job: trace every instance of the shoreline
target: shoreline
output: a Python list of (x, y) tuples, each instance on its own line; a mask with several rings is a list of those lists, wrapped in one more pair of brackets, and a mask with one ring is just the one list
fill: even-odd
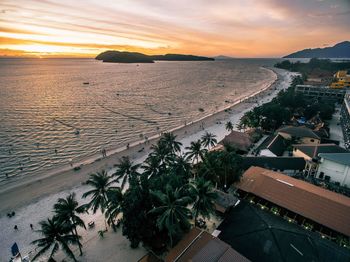
[[(116, 169), (112, 167), (122, 155), (129, 155), (134, 163), (142, 163), (150, 151), (151, 141), (147, 145), (141, 144), (122, 152), (85, 166), (79, 171), (70, 170), (59, 175), (44, 178), (0, 192), (0, 229), (2, 236), (0, 243), (0, 259), (5, 261), (11, 256), (10, 249), (11, 243), (17, 242), (23, 254), (32, 254), (36, 252), (36, 247), (30, 242), (41, 235), (29, 227), (30, 223), (34, 225), (34, 229), (38, 229), (38, 222), (51, 216), (52, 207), (60, 197), (64, 197), (70, 193), (75, 192), (80, 205), (86, 203), (89, 199), (82, 199), (83, 193), (87, 191), (89, 187), (81, 183), (87, 180), (89, 174), (104, 168), (111, 174)], [(225, 128), (226, 121), (231, 121), (235, 127), (242, 115), (256, 106), (270, 101), (277, 95), (279, 91), (289, 87), (294, 74), (284, 70), (274, 69), (274, 73), (279, 77), (269, 86), (261, 86), (264, 90), (256, 89), (247, 97), (259, 91), (253, 99), (248, 98), (229, 107), (233, 108), (230, 112), (220, 111), (185, 127), (179, 128), (173, 132), (183, 145), (182, 149), (201, 137), (207, 131), (216, 135), (219, 142), (228, 132)], [(95, 214), (82, 214), (82, 218), (85, 223), (95, 221), (96, 227), (92, 229), (78, 229), (78, 233), (83, 237), (84, 254), (78, 261), (115, 261), (115, 257), (119, 261), (136, 261), (148, 252), (142, 246), (135, 250), (129, 247), (129, 242), (122, 234), (121, 229), (115, 233), (110, 231), (104, 236), (110, 240), (102, 242), (96, 231), (104, 227), (104, 217), (99, 211)], [(11, 218), (6, 217), (6, 212), (15, 211), (16, 215)], [(57, 257), (64, 259), (65, 255), (60, 251)], [(72, 251), (78, 254), (78, 247)], [(143, 152), (137, 151), (144, 146)], [(15, 224), (19, 230), (13, 230)]]
[[(121, 147), (107, 150), (107, 157), (102, 158), (100, 153), (91, 156), (74, 163), (73, 167), (66, 165), (44, 172), (45, 174), (39, 173), (24, 177), (19, 180), (13, 180), (0, 185), (0, 217), (5, 215), (5, 213), (36, 201), (43, 197), (57, 193), (64, 190), (68, 190), (81, 185), (87, 180), (89, 175), (103, 169), (110, 171), (122, 156), (130, 156), (131, 159), (146, 157), (150, 150), (151, 145), (158, 141), (160, 134), (154, 134), (145, 143), (145, 139), (131, 142), (129, 148)], [(252, 98), (261, 95), (265, 97), (267, 92), (277, 86), (280, 80), (278, 70), (262, 67), (260, 67), (271, 72), (274, 76), (269, 83), (265, 83), (265, 86), (256, 90), (249, 94), (239, 96), (233, 103), (220, 109), (216, 112), (206, 115), (186, 125), (184, 124), (169, 130), (160, 130), (160, 132), (171, 132), (175, 134), (178, 140), (191, 136), (205, 127), (215, 125), (221, 122), (225, 123), (236, 111), (240, 112), (247, 109), (246, 107), (252, 107), (249, 101)], [(80, 170), (75, 171), (73, 168), (79, 166)], [(11, 201), (3, 201), (6, 199), (11, 199)]]

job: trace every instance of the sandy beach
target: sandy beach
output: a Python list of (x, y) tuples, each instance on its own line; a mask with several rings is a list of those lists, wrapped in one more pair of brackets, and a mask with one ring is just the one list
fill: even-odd
[[(74, 166), (80, 166), (80, 170), (74, 171), (71, 166), (65, 166), (40, 175), (36, 175), (25, 177), (19, 181), (9, 181), (5, 184), (0, 186), (0, 261), (7, 261), (10, 256), (10, 246), (16, 241), (23, 253), (27, 254), (35, 248), (29, 243), (38, 236), (29, 227), (30, 222), (36, 229), (39, 221), (51, 215), (52, 205), (56, 202), (57, 198), (66, 196), (70, 192), (76, 192), (78, 200), (88, 187), (82, 184), (90, 174), (106, 169), (110, 173), (115, 171), (114, 166), (122, 156), (128, 156), (136, 163), (141, 163), (148, 155), (151, 145), (157, 142), (159, 134), (150, 137), (147, 141), (137, 141), (130, 144), (129, 148), (107, 149), (107, 158), (99, 155), (73, 163)], [(279, 91), (288, 87), (291, 81), (293, 74), (284, 70), (274, 69), (269, 72), (274, 75), (274, 79), (247, 97), (239, 97), (235, 102), (219, 112), (172, 130), (184, 147), (188, 146), (190, 142), (199, 139), (206, 131), (215, 134), (219, 140), (229, 133), (225, 128), (225, 122), (230, 121), (236, 126), (243, 114), (257, 105), (256, 100), (260, 104), (270, 101)], [(122, 236), (120, 228), (117, 233), (108, 233), (105, 239), (98, 240), (97, 232), (102, 226), (102, 216), (98, 213), (94, 215), (84, 215), (84, 222), (95, 221), (97, 225), (93, 230), (81, 231), (85, 253), (83, 257), (78, 257), (79, 261), (119, 261), (126, 256), (130, 259), (124, 261), (134, 261), (143, 256), (146, 252), (142, 247), (130, 253), (129, 242)], [(17, 216), (9, 218), (5, 215), (11, 211), (15, 211)], [(15, 224), (19, 227), (18, 231), (12, 230)], [(112, 253), (118, 255), (118, 260), (116, 258)], [(108, 241), (112, 237), (115, 241)]]

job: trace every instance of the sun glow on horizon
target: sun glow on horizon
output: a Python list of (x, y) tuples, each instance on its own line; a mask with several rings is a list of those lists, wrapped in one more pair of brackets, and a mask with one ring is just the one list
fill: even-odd
[(213, 2), (202, 0), (167, 2), (160, 0), (133, 1), (121, 0), (117, 2), (89, 0), (85, 1), (49, 0), (45, 1), (35, 0), (3, 0), (0, 4), (0, 56), (60, 56), (72, 56), (93, 57), (100, 52), (111, 49), (126, 51), (136, 51), (148, 54), (179, 53), (212, 56), (222, 54), (238, 57), (278, 57), (300, 49), (324, 46), (325, 43), (332, 45), (338, 42), (350, 39), (350, 3), (346, 0), (323, 1), (315, 0), (306, 1), (300, 0), (256, 0), (236, 1), (220, 0)]

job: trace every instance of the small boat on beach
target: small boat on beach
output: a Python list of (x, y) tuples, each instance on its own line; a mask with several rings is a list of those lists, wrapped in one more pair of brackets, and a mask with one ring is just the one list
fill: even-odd
[(89, 85), (89, 82), (83, 82), (84, 85)]

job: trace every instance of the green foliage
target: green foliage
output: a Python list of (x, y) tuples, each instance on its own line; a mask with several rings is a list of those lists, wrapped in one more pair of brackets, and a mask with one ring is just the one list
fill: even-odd
[(116, 165), (117, 169), (117, 171), (112, 175), (117, 177), (116, 182), (119, 182), (122, 178), (121, 187), (123, 190), (126, 184), (130, 180), (132, 176), (136, 176), (138, 175), (138, 171), (137, 171), (140, 165), (135, 165), (131, 160), (130, 162), (130, 158), (124, 156), (120, 159), (119, 164)]
[(186, 156), (188, 160), (192, 160), (192, 163), (198, 163), (200, 159), (201, 160), (203, 159), (204, 155), (207, 151), (205, 148), (202, 148), (202, 144), (201, 140), (197, 140), (196, 142), (191, 142), (189, 147), (187, 147), (185, 148), (189, 151), (186, 152)]
[(201, 142), (204, 147), (208, 149), (210, 149), (210, 147), (212, 147), (216, 145), (217, 143), (216, 135), (212, 134), (213, 133), (206, 132), (201, 138)]
[(214, 190), (213, 185), (210, 181), (206, 181), (203, 177), (199, 177), (194, 180), (190, 185), (190, 187), (189, 191), (191, 195), (191, 196), (194, 200), (193, 208), (194, 212), (194, 218), (196, 222), (199, 215), (200, 215), (205, 218), (209, 219), (211, 214), (215, 213), (215, 207), (214, 203), (217, 196), (216, 192)]
[(226, 121), (225, 127), (227, 131), (233, 131), (233, 127), (234, 128), (232, 123), (233, 122), (229, 121), (227, 123)]
[(326, 59), (321, 59), (313, 58), (307, 63), (302, 63), (299, 61), (292, 63), (288, 60), (285, 60), (279, 63), (275, 64), (275, 67), (285, 69), (294, 72), (299, 72), (303, 74), (301, 75), (306, 75), (310, 74), (313, 70), (318, 69), (331, 72), (333, 73), (339, 70), (344, 70), (350, 68), (350, 62), (341, 62), (343, 63), (335, 62), (330, 61), (332, 60)]
[(56, 217), (51, 218), (53, 219), (48, 219), (39, 223), (41, 229), (36, 231), (43, 236), (43, 237), (33, 241), (32, 244), (37, 245), (40, 249), (32, 259), (34, 261), (41, 256), (49, 252), (49, 260), (52, 260), (54, 255), (57, 253), (60, 248), (74, 261), (77, 261), (73, 253), (69, 247), (69, 245), (78, 245), (80, 237), (70, 233), (70, 228), (62, 227), (60, 222), (58, 221)]
[(180, 234), (181, 231), (188, 230), (190, 226), (189, 220), (191, 216), (191, 213), (187, 206), (193, 201), (190, 196), (184, 195), (179, 188), (174, 189), (169, 185), (167, 185), (164, 192), (160, 190), (150, 192), (155, 200), (155, 207), (148, 213), (157, 215), (157, 226), (160, 231), (167, 230), (170, 241), (170, 247), (174, 246), (173, 245), (173, 239), (174, 235)]
[(121, 204), (121, 210), (123, 213), (123, 222), (122, 229), (123, 233), (130, 241), (133, 248), (137, 247), (141, 241), (148, 245), (152, 247), (154, 243), (154, 239), (159, 236), (159, 231), (155, 223), (156, 220), (155, 217), (148, 213), (152, 208), (152, 200), (150, 194), (149, 187), (147, 179), (144, 177), (140, 179), (134, 179), (132, 180), (128, 190), (124, 193), (123, 200)]
[[(77, 227), (81, 227), (86, 229), (85, 222), (77, 215), (85, 212), (83, 208), (78, 206), (79, 204), (75, 197), (75, 193), (73, 193), (68, 195), (65, 199), (60, 197), (57, 202), (54, 206), (55, 218), (60, 225), (68, 230), (79, 239), (80, 237), (77, 232)], [(80, 242), (78, 242), (80, 253), (82, 256), (82, 246)]]
[(270, 102), (254, 108), (243, 115), (238, 126), (240, 129), (253, 128), (260, 128), (266, 131), (273, 131), (279, 128), (281, 125), (289, 123), (293, 116), (304, 116), (307, 120), (318, 114), (322, 119), (326, 120), (331, 119), (332, 115), (334, 112), (334, 104), (320, 100), (307, 100), (302, 94), (296, 93), (294, 89), (296, 85), (303, 83), (302, 77), (295, 77), (292, 82), (291, 86), (287, 90), (283, 90)]
[(199, 165), (198, 171), (198, 175), (218, 186), (220, 188), (226, 190), (228, 186), (238, 181), (242, 174), (242, 157), (235, 152), (235, 150), (225, 145), (225, 150), (221, 151), (216, 151), (208, 152), (205, 156), (203, 160)]

